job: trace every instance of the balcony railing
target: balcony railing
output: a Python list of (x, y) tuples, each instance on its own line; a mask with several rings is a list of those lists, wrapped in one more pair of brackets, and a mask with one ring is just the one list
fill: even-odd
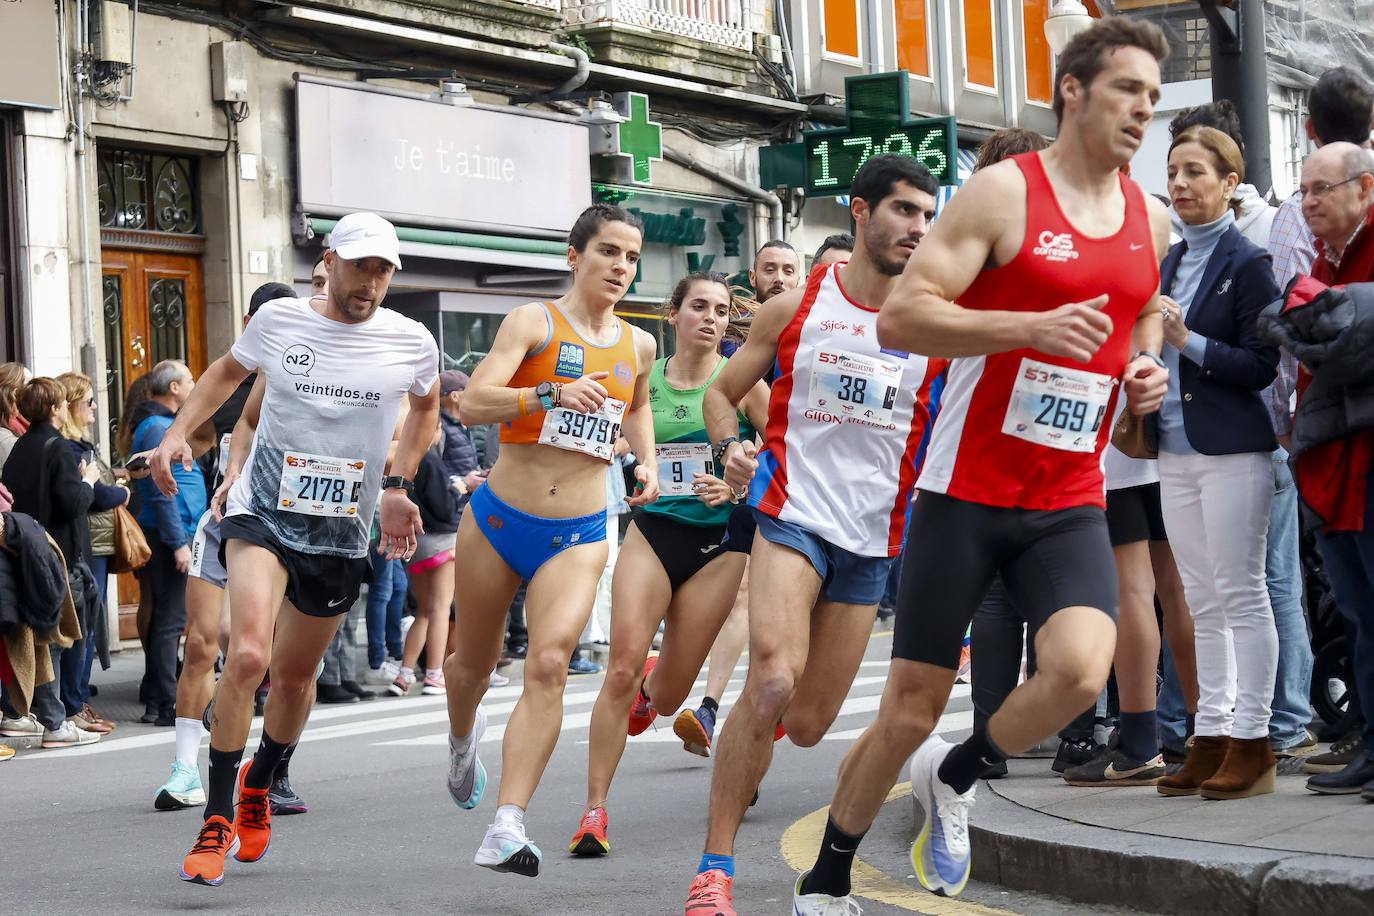
[(573, 28), (604, 22), (619, 22), (746, 51), (752, 50), (753, 34), (762, 27), (762, 0), (562, 0), (565, 25)]

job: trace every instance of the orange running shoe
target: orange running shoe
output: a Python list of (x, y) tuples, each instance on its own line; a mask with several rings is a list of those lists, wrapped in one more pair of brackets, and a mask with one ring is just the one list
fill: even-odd
[(657, 664), (658, 656), (652, 655), (647, 658), (644, 664), (642, 681), (630, 709), (628, 724), (628, 735), (635, 736), (643, 733), (653, 722), (657, 715), (649, 699), (644, 692), (644, 684), (649, 674)]
[(782, 740), (786, 735), (785, 728), (782, 722), (779, 722), (775, 728), (774, 739), (775, 743)]
[(738, 916), (731, 899), (731, 889), (732, 879), (721, 870), (713, 869), (697, 875), (690, 888), (685, 908), (685, 916)]
[(610, 854), (611, 848), (607, 837), (608, 817), (604, 807), (597, 807), (584, 813), (578, 829), (574, 835), (569, 847), (570, 853), (577, 856), (594, 857)]
[(184, 860), (180, 873), (181, 880), (213, 887), (219, 886), (224, 879), (225, 857), (235, 849), (238, 843), (234, 827), (226, 818), (214, 814), (202, 824), (197, 840)]
[(271, 814), (268, 788), (257, 789), (246, 786), (245, 781), (251, 765), (251, 760), (241, 766), (238, 782), (238, 800), (235, 817), (234, 828), (239, 840), (239, 847), (235, 857), (238, 861), (248, 863), (255, 862), (266, 856), (271, 840)]

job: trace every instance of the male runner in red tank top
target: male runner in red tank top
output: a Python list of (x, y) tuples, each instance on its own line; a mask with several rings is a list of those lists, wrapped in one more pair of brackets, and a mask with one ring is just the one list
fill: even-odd
[[(1157, 27), (1113, 16), (1073, 39), (1058, 61), (1055, 109), (1061, 121), (1057, 140), (1047, 149), (985, 168), (960, 190), (911, 260), (880, 313), (877, 332), (884, 346), (953, 359), (911, 517), (895, 625), (893, 661), (878, 717), (845, 758), (816, 866), (797, 880), (794, 911), (809, 916), (848, 902), (850, 869), (856, 848), (913, 750), (912, 785), (927, 814), (911, 854), (916, 873), (925, 888), (950, 897), (962, 891), (969, 874), (968, 814), (981, 770), (1053, 734), (1099, 696), (1115, 651), (1117, 585), (1106, 525), (1101, 455), (1120, 386), (1137, 416), (1157, 410), (1167, 388), (1158, 297), (1158, 264), (1168, 247), (1169, 220), (1163, 208), (1120, 173), (1140, 145), (1160, 92), (1160, 63), (1168, 49)], [(999, 571), (1017, 605), (1040, 624), (1037, 642), (1038, 673), (1010, 695), (985, 730), (955, 747), (933, 735), (954, 683), (962, 635), (992, 578)]]

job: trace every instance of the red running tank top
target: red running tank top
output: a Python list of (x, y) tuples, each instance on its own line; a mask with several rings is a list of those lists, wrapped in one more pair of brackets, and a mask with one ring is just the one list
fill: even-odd
[(1113, 333), (1087, 364), (1029, 349), (952, 360), (918, 488), (985, 505), (1040, 510), (1106, 505), (1102, 453), (1107, 443), (1121, 376), (1130, 357), (1132, 329), (1141, 311), (1158, 288), (1159, 272), (1152, 230), (1142, 190), (1125, 175), (1119, 177), (1126, 210), (1121, 228), (1111, 236), (1092, 239), (1075, 230), (1061, 210), (1038, 152), (1012, 157), (1026, 181), (1026, 230), (1021, 249), (1008, 264), (982, 272), (958, 303), (968, 309), (1040, 312), (1107, 294), (1106, 312), (1113, 320)]

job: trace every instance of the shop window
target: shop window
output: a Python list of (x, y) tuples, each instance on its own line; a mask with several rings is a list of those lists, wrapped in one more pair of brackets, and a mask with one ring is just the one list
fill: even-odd
[(97, 151), (99, 221), (102, 228), (151, 231), (179, 234), (200, 234), (201, 218), (198, 201), (196, 161), (190, 158), (142, 151), (111, 148), (101, 145)]
[(923, 76), (930, 76), (927, 30), (927, 0), (895, 0), (895, 36), (898, 68)]
[(1045, 37), (1044, 23), (1048, 13), (1049, 0), (1022, 0), (1024, 43), (1026, 99), (1049, 104), (1052, 100), (1054, 67), (1050, 48)]
[(822, 0), (824, 21), (823, 41), (825, 53), (857, 59), (862, 58), (860, 38), (860, 17), (858, 0)]
[(971, 85), (993, 89), (997, 88), (996, 73), (996, 26), (995, 13), (992, 0), (964, 0), (963, 7), (965, 66), (965, 82)]

